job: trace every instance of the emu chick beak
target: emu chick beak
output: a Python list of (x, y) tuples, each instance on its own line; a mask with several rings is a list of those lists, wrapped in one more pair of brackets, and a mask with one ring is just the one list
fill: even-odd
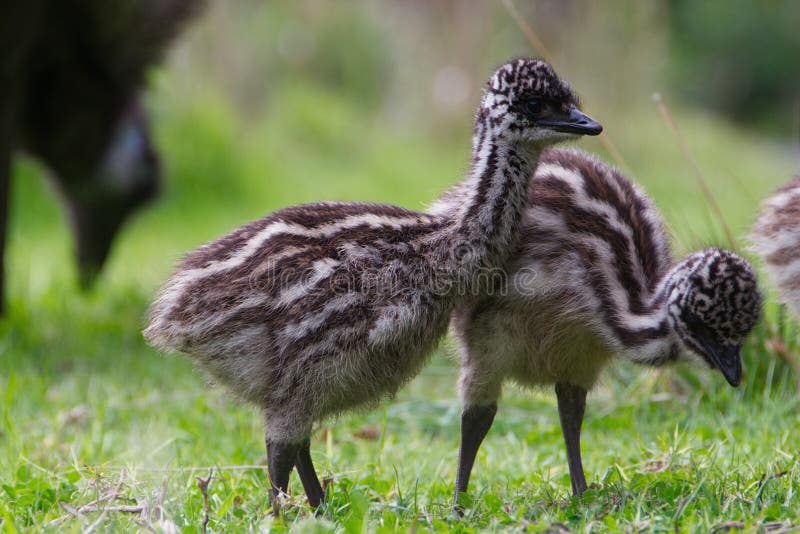
[(721, 372), (727, 381), (731, 386), (736, 387), (740, 384), (742, 373), (742, 365), (739, 346), (722, 346), (714, 342), (710, 342), (703, 340), (703, 347), (707, 355), (711, 361)]
[(593, 119), (576, 108), (572, 108), (568, 114), (560, 114), (552, 116), (550, 119), (537, 121), (538, 125), (547, 127), (552, 130), (567, 133), (582, 135), (589, 135), (594, 136), (598, 135), (603, 131), (603, 127)]

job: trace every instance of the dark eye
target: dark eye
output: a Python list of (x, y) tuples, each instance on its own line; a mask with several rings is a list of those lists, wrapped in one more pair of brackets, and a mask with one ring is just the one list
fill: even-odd
[(686, 324), (694, 337), (703, 339), (712, 340), (716, 340), (716, 335), (698, 316), (691, 312), (687, 312), (686, 319)]
[(545, 110), (545, 106), (541, 99), (529, 99), (524, 104), (524, 109), (527, 115), (535, 117), (541, 114)]

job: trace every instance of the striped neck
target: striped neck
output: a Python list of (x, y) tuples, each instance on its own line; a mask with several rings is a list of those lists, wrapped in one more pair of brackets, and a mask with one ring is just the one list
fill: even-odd
[[(614, 328), (622, 348), (622, 355), (634, 362), (652, 366), (660, 366), (677, 360), (686, 352), (687, 348), (676, 328), (675, 315), (680, 313), (681, 303), (686, 296), (687, 288), (685, 283), (703, 256), (696, 253), (673, 265), (659, 283), (655, 292), (645, 304), (644, 313), (635, 316), (619, 317)], [(628, 323), (629, 328), (625, 328), (620, 325)], [(635, 323), (636, 328), (630, 328)]]
[(530, 143), (511, 142), (499, 131), (491, 129), (491, 118), (487, 115), (477, 119), (473, 140), (471, 167), (461, 186), (463, 190), (458, 199), (459, 206), (451, 206), (458, 246), (466, 252), (459, 259), (462, 268), (468, 270), (498, 267), (502, 266), (516, 245), (519, 237), (522, 215), (527, 203), (527, 193), (529, 181), (536, 168), (542, 149)]
[(651, 366), (661, 366), (677, 360), (683, 350), (682, 344), (670, 321), (669, 312), (669, 296), (672, 290), (672, 284), (667, 283), (668, 275), (662, 283), (641, 314), (630, 315), (617, 318), (612, 326), (621, 356), (636, 363)]

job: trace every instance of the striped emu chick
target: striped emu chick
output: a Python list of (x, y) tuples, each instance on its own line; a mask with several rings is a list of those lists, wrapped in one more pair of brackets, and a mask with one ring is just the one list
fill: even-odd
[(529, 178), (545, 146), (583, 134), (597, 135), (602, 127), (580, 112), (573, 92), (543, 60), (518, 59), (501, 67), (487, 83), (475, 120), (471, 167), (465, 179), (463, 208), (449, 216), (421, 213), (393, 206), (367, 203), (320, 203), (282, 209), (189, 253), (154, 301), (144, 335), (151, 344), (166, 351), (188, 352), (203, 369), (241, 398), (263, 408), (272, 502), (277, 512), (279, 494), (286, 491), (291, 470), (295, 465), (311, 505), (316, 507), (324, 497), (308, 451), (313, 424), (347, 410), (375, 404), (416, 375), (445, 331), (456, 302), (478, 289), (473, 281), (483, 269), (502, 265), (516, 245)]
[(796, 317), (800, 318), (800, 176), (796, 176), (791, 182), (775, 192), (764, 204), (761, 212), (752, 230), (751, 237), (753, 248), (765, 262), (768, 276), (781, 292), (781, 298), (789, 307)]
[(689, 255), (676, 264), (671, 261), (668, 239), (660, 215), (650, 200), (618, 171), (585, 153), (553, 149), (544, 152), (532, 181), (518, 252), (510, 262), (506, 278), (489, 296), (457, 308), (452, 322), (461, 350), (460, 392), (465, 405), (462, 417), (462, 435), (455, 498), (465, 491), (477, 451), (492, 423), (503, 383), (508, 380), (530, 387), (555, 385), (573, 492), (579, 497), (586, 488), (580, 453), (580, 433), (587, 391), (592, 388), (602, 370), (617, 356), (643, 365), (660, 366), (683, 359), (698, 360), (720, 370), (730, 384), (736, 387), (741, 379), (740, 348), (759, 318), (761, 298), (753, 271), (746, 261), (730, 252), (712, 247)]

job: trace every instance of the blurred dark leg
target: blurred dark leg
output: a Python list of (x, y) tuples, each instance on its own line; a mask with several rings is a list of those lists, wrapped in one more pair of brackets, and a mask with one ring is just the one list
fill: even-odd
[(10, 154), (9, 139), (7, 139), (7, 132), (3, 131), (0, 135), (3, 138), (0, 141), (0, 316), (2, 316), (5, 310), (5, 251), (7, 231), (7, 226), (9, 214), (10, 178)]
[(585, 410), (585, 402), (587, 391), (580, 387), (567, 384), (556, 384), (555, 389), (557, 394), (559, 415), (566, 447), (567, 457), (573, 493), (576, 497), (581, 497), (587, 487), (582, 464), (580, 445), (580, 433)]
[(310, 453), (310, 440), (307, 440), (300, 445), (298, 451), (295, 465), (307, 496), (310, 507), (316, 508), (320, 505), (324, 497), (324, 493), (315, 470)]
[(280, 502), (279, 497), (281, 493), (287, 493), (290, 474), (294, 466), (298, 453), (299, 444), (295, 443), (279, 442), (266, 441), (268, 465), (268, 472), (271, 485), (270, 501), (274, 512), (277, 516), (280, 512)]
[(459, 495), (467, 491), (470, 476), (477, 452), (481, 444), (492, 424), (497, 410), (497, 403), (492, 403), (485, 406), (467, 406), (462, 413), (461, 432), (461, 439), (457, 477), (455, 487), (453, 509), (462, 516), (463, 510), (458, 503)]

